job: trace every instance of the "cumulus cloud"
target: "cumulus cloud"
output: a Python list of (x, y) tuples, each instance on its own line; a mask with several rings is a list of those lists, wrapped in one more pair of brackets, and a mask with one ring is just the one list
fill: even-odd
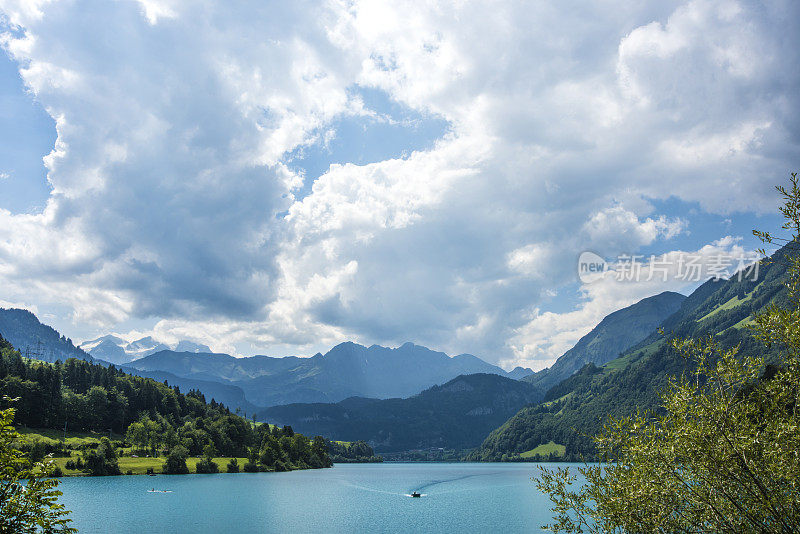
[[(137, 3), (0, 2), (8, 27), (0, 42), (18, 64), (23, 81), (56, 122), (58, 140), (45, 161), (52, 193), (43, 212), (25, 216), (0, 210), (0, 277), (6, 298), (70, 306), (75, 322), (108, 329), (128, 321), (150, 319), (160, 338), (189, 337), (219, 350), (297, 354), (343, 340), (390, 343), (412, 340), (452, 352), (469, 351), (502, 362), (546, 362), (615, 308), (667, 287), (585, 287), (577, 311), (553, 314), (543, 308), (575, 280), (574, 260), (582, 249), (614, 254), (656, 246), (669, 252), (671, 239), (691, 233), (691, 220), (654, 210), (655, 199), (697, 203), (706, 213), (769, 212), (776, 206), (770, 188), (798, 159), (798, 108), (797, 37), (792, 24), (800, 14), (794, 2), (683, 2), (675, 7), (658, 2), (589, 3), (576, 10), (528, 3), (308, 2), (227, 6), (211, 2), (142, 0)], [(366, 165), (336, 164), (320, 176), (302, 176), (286, 163), (298, 149), (336, 136), (333, 125), (341, 116), (386, 117), (384, 111), (365, 109), (357, 87), (381, 90), (394, 102), (448, 122), (448, 132), (429, 149)]]
[(727, 236), (693, 251), (676, 250), (658, 255), (631, 257), (626, 255), (612, 262), (602, 278), (581, 286), (582, 302), (575, 310), (561, 314), (534, 309), (531, 313), (528, 322), (516, 329), (509, 342), (515, 353), (504, 362), (527, 365), (537, 370), (547, 367), (585, 335), (607, 315), (642, 299), (666, 291), (675, 291), (687, 294), (702, 282), (710, 278), (731, 276), (738, 272), (741, 277), (758, 278), (758, 267), (753, 265), (758, 256), (741, 245), (741, 239)]
[(640, 221), (636, 214), (620, 206), (616, 206), (595, 212), (583, 226), (582, 231), (586, 233), (589, 240), (593, 245), (609, 253), (618, 253), (637, 249), (642, 246), (649, 245), (659, 238), (670, 239), (685, 230), (687, 222), (679, 218), (669, 219), (662, 215), (655, 219), (647, 217), (644, 221)]
[[(41, 6), (39, 10), (9, 10), (9, 21), (25, 31), (21, 36), (4, 35), (6, 51), (18, 62), (25, 83), (55, 119), (59, 140), (45, 160), (53, 192), (43, 213), (29, 218), (2, 213), (8, 240), (0, 253), (14, 272), (48, 277), (83, 276), (82, 282), (120, 297), (117, 307), (108, 298), (96, 306), (110, 314), (254, 316), (268, 302), (276, 274), (274, 261), (282, 230), (275, 222), (276, 214), (288, 208), (299, 179), (279, 160), (284, 153), (303, 142), (313, 129), (347, 109), (346, 84), (338, 83), (309, 42), (325, 39), (323, 27), (308, 25), (306, 34), (285, 30), (286, 21), (301, 21), (302, 13), (289, 10), (272, 20), (267, 12), (255, 13), (262, 24), (244, 25), (248, 12), (232, 14), (229, 10), (143, 2), (144, 14), (133, 5)], [(86, 42), (77, 35), (92, 35)]]

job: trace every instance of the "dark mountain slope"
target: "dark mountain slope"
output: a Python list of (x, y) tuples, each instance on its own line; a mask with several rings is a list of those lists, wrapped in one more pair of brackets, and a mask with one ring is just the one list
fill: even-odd
[[(658, 391), (667, 385), (670, 378), (686, 371), (686, 362), (668, 348), (662, 335), (654, 333), (644, 340), (601, 368), (586, 366), (581, 372), (551, 389), (540, 404), (525, 408), (488, 436), (482, 445), (470, 457), (475, 460), (501, 460), (518, 458), (519, 454), (533, 449), (538, 445), (554, 441), (567, 447), (567, 459), (577, 459), (582, 454), (590, 457), (594, 451), (590, 436), (598, 433), (609, 415), (617, 417), (631, 414), (638, 410), (659, 409)], [(665, 334), (684, 337), (714, 334), (724, 346), (740, 345), (740, 351), (746, 354), (759, 352), (769, 359), (771, 353), (751, 336), (745, 326), (752, 314), (772, 303), (786, 304), (786, 264), (783, 251), (777, 251), (771, 264), (761, 265), (758, 280), (711, 280), (703, 284), (685, 300), (678, 311), (663, 322)]]
[(277, 406), (258, 412), (259, 419), (282, 425), (287, 424), (304, 433), (321, 434), (337, 440), (348, 441), (365, 440), (376, 450), (385, 452), (434, 447), (462, 449), (477, 446), (486, 434), (522, 407), (541, 396), (535, 387), (527, 383), (489, 374), (473, 374), (458, 377), (440, 386), (435, 386), (409, 398), (380, 400), (355, 397), (333, 404), (318, 403)]
[(34, 314), (26, 310), (0, 308), (0, 334), (14, 346), (19, 348), (20, 352), (25, 356), (51, 362), (59, 360), (64, 361), (69, 358), (77, 358), (91, 362), (95, 360), (84, 351), (74, 346), (71, 340), (61, 335), (54, 329), (41, 323)]
[(616, 358), (624, 351), (641, 341), (654, 331), (664, 320), (677, 311), (686, 297), (676, 292), (664, 292), (657, 295), (646, 298), (632, 305), (614, 312), (607, 316), (588, 334), (579, 340), (575, 346), (563, 354), (551, 367), (524, 378), (524, 380), (536, 385), (545, 391), (570, 376), (589, 363), (602, 365)]

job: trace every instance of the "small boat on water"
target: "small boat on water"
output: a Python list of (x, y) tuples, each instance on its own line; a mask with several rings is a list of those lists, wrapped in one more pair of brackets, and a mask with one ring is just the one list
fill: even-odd
[(417, 491), (414, 491), (411, 493), (411, 497), (415, 498), (419, 498), (421, 497), (421, 493)]

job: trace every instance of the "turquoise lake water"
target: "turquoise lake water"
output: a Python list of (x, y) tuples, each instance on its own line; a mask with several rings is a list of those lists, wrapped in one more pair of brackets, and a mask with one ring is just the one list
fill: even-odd
[[(197, 533), (264, 532), (298, 533), (313, 532), (396, 533), (422, 532), (429, 533), (500, 532), (504, 534), (540, 531), (540, 526), (550, 520), (549, 499), (538, 491), (530, 478), (538, 473), (535, 463), (461, 463), (443, 464), (421, 463), (386, 463), (382, 464), (338, 464), (331, 469), (299, 471), (286, 473), (132, 476), (61, 479), (62, 501), (72, 512), (73, 525), (83, 533)], [(423, 493), (423, 498), (412, 498), (407, 495), (415, 489)], [(168, 493), (148, 492), (154, 488)]]

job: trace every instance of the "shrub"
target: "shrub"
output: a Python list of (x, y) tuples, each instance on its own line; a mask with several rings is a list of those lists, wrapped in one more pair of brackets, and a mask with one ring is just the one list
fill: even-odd
[(238, 473), (240, 469), (239, 468), (238, 460), (235, 458), (231, 458), (226, 467), (227, 472), (230, 473)]
[[(62, 493), (57, 490), (58, 481), (50, 477), (53, 471), (52, 461), (30, 464), (23, 452), (13, 445), (21, 438), (12, 425), (15, 411), (13, 407), (0, 411), (0, 465), (2, 496), (0, 503), (0, 531), (5, 532), (24, 532), (71, 533), (76, 531), (69, 526), (70, 519), (66, 517), (69, 512), (57, 499)], [(0, 336), (0, 349), (4, 340)], [(10, 400), (6, 396), (4, 401)]]
[(176, 446), (171, 451), (167, 458), (163, 468), (163, 473), (168, 474), (187, 474), (190, 473), (186, 464), (186, 459), (188, 455), (187, 449), (182, 446)]
[(277, 460), (274, 465), (274, 470), (277, 472), (281, 472), (288, 471), (289, 469), (287, 465), (281, 460)]
[(251, 461), (249, 461), (245, 463), (243, 467), (243, 471), (249, 473), (254, 473), (259, 471), (258, 465)]
[(199, 474), (207, 474), (218, 473), (219, 471), (218, 465), (210, 457), (206, 457), (196, 463), (196, 472)]
[(84, 452), (84, 462), (85, 470), (92, 476), (96, 476), (117, 475), (121, 474), (119, 467), (116, 451), (108, 438), (102, 438), (101, 442), (96, 449), (90, 449)]

